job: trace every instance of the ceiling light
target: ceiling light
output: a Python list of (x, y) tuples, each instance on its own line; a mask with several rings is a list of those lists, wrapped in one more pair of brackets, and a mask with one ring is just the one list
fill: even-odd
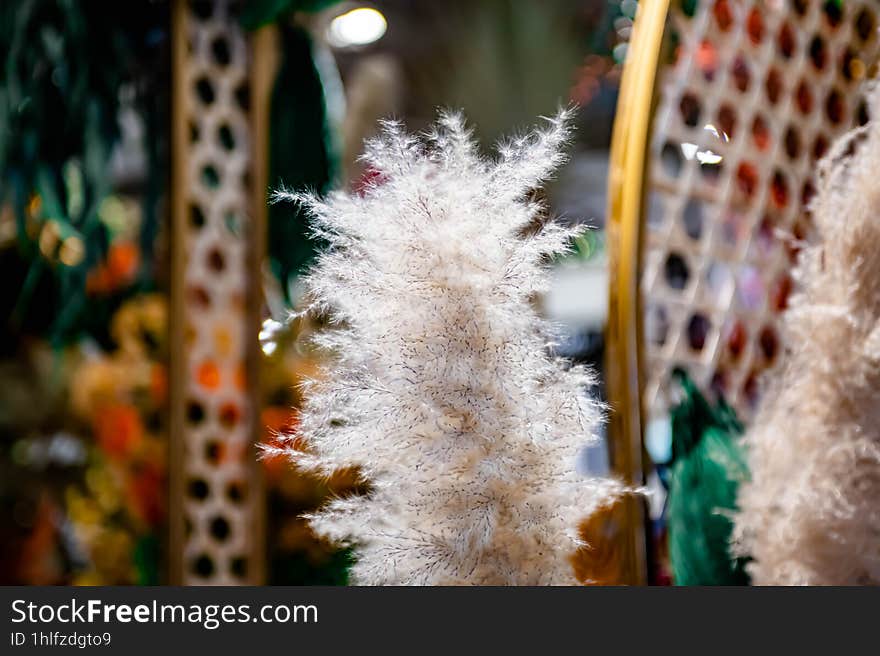
[(385, 34), (387, 27), (387, 22), (382, 13), (373, 8), (361, 7), (342, 14), (333, 19), (327, 30), (327, 37), (331, 46), (338, 48), (367, 45), (376, 41)]

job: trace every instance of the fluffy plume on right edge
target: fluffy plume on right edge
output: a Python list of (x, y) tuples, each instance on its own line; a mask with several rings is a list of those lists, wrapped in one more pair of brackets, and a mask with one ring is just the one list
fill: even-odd
[[(795, 273), (798, 289), (783, 320), (784, 340), (788, 347), (782, 367), (771, 381), (756, 420), (746, 439), (751, 480), (741, 487), (734, 540), (737, 551), (754, 559), (749, 568), (755, 585), (835, 585), (880, 583), (880, 322), (880, 122), (874, 120), (842, 137), (818, 166), (818, 193), (812, 207), (818, 237), (803, 250)], [(876, 88), (870, 92), (871, 116), (880, 114), (880, 95)]]

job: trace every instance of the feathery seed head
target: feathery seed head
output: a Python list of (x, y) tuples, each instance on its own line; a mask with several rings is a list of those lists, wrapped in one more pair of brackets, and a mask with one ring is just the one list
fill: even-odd
[(377, 175), (361, 196), (337, 192), (321, 199), (309, 194), (281, 192), (277, 196), (305, 204), (313, 214), (314, 230), (329, 242), (306, 280), (311, 307), (329, 312), (337, 325), (318, 340), (333, 351), (323, 376), (308, 389), (299, 428), (310, 449), (288, 451), (296, 464), (324, 473), (356, 464), (372, 484), (369, 495), (336, 500), (310, 518), (312, 527), (331, 539), (357, 545), (354, 581), (370, 584), (538, 584), (575, 582), (568, 557), (578, 546), (574, 530), (580, 520), (622, 492), (618, 482), (579, 477), (574, 474), (576, 453), (592, 438), (601, 419), (600, 406), (584, 397), (591, 373), (551, 358), (545, 346), (553, 340), (552, 328), (536, 314), (530, 298), (546, 284), (548, 257), (565, 251), (579, 229), (548, 223), (529, 236), (521, 236), (541, 208), (526, 198), (565, 160), (560, 150), (568, 135), (569, 111), (548, 120), (545, 128), (502, 144), (495, 162), (481, 158), (460, 114), (442, 113), (435, 127), (421, 138), (407, 134), (400, 123), (385, 122), (381, 136), (368, 143), (364, 158)]

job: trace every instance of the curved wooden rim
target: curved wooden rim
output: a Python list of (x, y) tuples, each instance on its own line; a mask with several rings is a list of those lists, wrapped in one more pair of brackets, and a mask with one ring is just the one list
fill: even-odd
[[(609, 310), (606, 334), (606, 378), (608, 398), (612, 409), (609, 428), (612, 468), (626, 484), (639, 486), (644, 483), (641, 392), (641, 306), (639, 288), (642, 254), (642, 231), (645, 200), (647, 159), (656, 80), (669, 0), (641, 0), (636, 18), (622, 79), (612, 138), (608, 183), (607, 229), (609, 256)], [(642, 584), (647, 582), (647, 552), (644, 505), (638, 498), (629, 498), (620, 538), (624, 544), (621, 583)]]

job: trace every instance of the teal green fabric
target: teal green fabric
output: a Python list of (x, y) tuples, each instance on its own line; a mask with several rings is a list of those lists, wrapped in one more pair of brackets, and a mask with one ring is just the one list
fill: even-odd
[(678, 585), (748, 585), (749, 581), (745, 568), (746, 559), (732, 557), (730, 551), (732, 524), (731, 514), (735, 507), (738, 484), (748, 475), (740, 438), (743, 429), (732, 408), (722, 401), (712, 406), (683, 372), (676, 372), (676, 377), (683, 389), (683, 401), (671, 411), (673, 460), (672, 458), (666, 511), (668, 532), (668, 543), (674, 583)]
[[(333, 148), (322, 81), (313, 59), (311, 38), (302, 28), (284, 25), (280, 27), (283, 63), (275, 81), (272, 98), (271, 115), (270, 189), (286, 188), (299, 191), (310, 190), (323, 194), (329, 191), (335, 180), (338, 167), (338, 155)], [(282, 203), (269, 206), (268, 253), (273, 271), (287, 294), (290, 281), (309, 266), (320, 243), (310, 234), (308, 214), (299, 204)]]
[(289, 13), (297, 11), (314, 12), (322, 10), (335, 4), (341, 0), (249, 0), (243, 8), (240, 17), (240, 22), (245, 29), (252, 30), (277, 21)]

